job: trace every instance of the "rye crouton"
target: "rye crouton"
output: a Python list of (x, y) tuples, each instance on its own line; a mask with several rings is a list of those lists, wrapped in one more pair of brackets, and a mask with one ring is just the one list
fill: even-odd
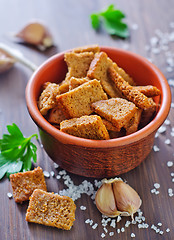
[(121, 93), (120, 92), (116, 87), (115, 85), (110, 79), (107, 72), (109, 67), (112, 66), (112, 60), (108, 58), (107, 54), (105, 52), (101, 52), (96, 54), (93, 60), (90, 65), (89, 69), (87, 73), (87, 77), (91, 79), (96, 79), (100, 81), (103, 88), (106, 93), (111, 97), (121, 97)]
[(56, 106), (56, 97), (59, 93), (59, 85), (54, 83), (46, 83), (44, 86), (45, 88), (41, 94), (39, 98), (38, 105), (38, 109), (39, 107), (40, 112), (42, 115), (46, 115), (48, 111)]
[(95, 112), (113, 124), (117, 129), (117, 131), (120, 131), (122, 127), (126, 128), (132, 118), (133, 118), (137, 111), (137, 108), (134, 103), (130, 102), (125, 99), (119, 98), (112, 98), (108, 100), (103, 100), (93, 103), (92, 106)]
[(94, 53), (92, 52), (85, 52), (79, 53), (71, 52), (67, 52), (66, 54), (65, 52), (64, 58), (67, 64), (68, 68), (68, 72), (66, 76), (65, 81), (69, 81), (71, 77), (75, 77), (80, 78), (86, 77), (88, 69), (89, 69), (90, 64), (94, 57)]
[(133, 133), (137, 131), (138, 129), (138, 127), (140, 123), (142, 111), (142, 109), (137, 109), (137, 110), (134, 116), (129, 122), (130, 123), (126, 126), (125, 130), (126, 128), (126, 135), (132, 134)]
[(59, 105), (61, 104), (56, 104), (58, 105), (54, 108), (50, 110), (47, 120), (51, 123), (54, 124), (61, 124), (59, 123), (66, 119), (69, 117), (66, 115), (66, 112), (64, 112), (61, 106)]
[(114, 62), (113, 61), (113, 66), (117, 73), (126, 81), (130, 84), (130, 85), (135, 86), (136, 84), (133, 79), (133, 78), (129, 76), (130, 75), (126, 73), (125, 70), (120, 67)]
[(75, 214), (76, 206), (74, 202), (70, 197), (66, 196), (61, 196), (57, 194), (50, 193), (37, 189), (33, 192), (33, 193), (30, 200), (26, 215), (26, 221), (45, 225), (60, 228), (58, 229), (70, 230), (75, 220)]
[(96, 44), (97, 45), (93, 44), (95, 45), (88, 45), (76, 48), (75, 48), (71, 51), (77, 53), (87, 52), (91, 52), (96, 53), (100, 51), (100, 47)]
[(10, 181), (12, 186), (13, 192), (13, 196), (15, 200), (15, 202), (22, 203), (23, 201), (27, 201), (35, 189), (40, 189), (46, 191), (47, 191), (47, 189), (43, 173), (42, 169), (39, 166), (32, 171), (23, 172), (12, 174), (10, 176)]
[(161, 94), (160, 90), (156, 87), (151, 85), (147, 85), (145, 86), (134, 86), (134, 90), (135, 89), (139, 91), (145, 95), (147, 97), (153, 97), (157, 96)]
[(66, 93), (57, 96), (56, 101), (57, 99), (57, 103), (61, 105), (65, 113), (67, 114), (68, 118), (75, 118), (80, 117), (84, 115), (88, 115), (92, 113), (93, 111), (91, 107), (92, 103), (100, 100), (107, 99), (107, 95), (104, 92), (100, 83), (96, 80), (92, 80)]
[(156, 106), (156, 105), (153, 99), (146, 97), (144, 94), (137, 90), (127, 82), (117, 73), (113, 67), (110, 67), (108, 70), (108, 72), (112, 80), (115, 84), (117, 88), (121, 91), (123, 96), (128, 100), (134, 103), (138, 108), (143, 109), (153, 109), (155, 112)]
[(107, 130), (105, 126), (102, 121), (101, 117), (96, 115), (91, 115), (89, 116), (84, 116), (79, 118), (75, 118), (68, 120), (66, 120), (60, 123), (60, 130), (71, 135), (83, 138), (98, 140), (102, 140), (109, 139), (109, 135)]
[(69, 82), (69, 90), (71, 90), (83, 84), (84, 83), (88, 82), (90, 80), (86, 78), (78, 78), (72, 77)]

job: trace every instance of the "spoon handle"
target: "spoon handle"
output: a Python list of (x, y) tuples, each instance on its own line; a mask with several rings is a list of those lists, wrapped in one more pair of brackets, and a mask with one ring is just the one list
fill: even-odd
[(34, 71), (39, 67), (33, 63), (29, 60), (23, 56), (23, 55), (20, 51), (10, 47), (3, 43), (0, 43), (0, 49), (5, 51), (6, 52), (18, 61), (23, 64), (27, 67), (31, 69), (33, 71)]

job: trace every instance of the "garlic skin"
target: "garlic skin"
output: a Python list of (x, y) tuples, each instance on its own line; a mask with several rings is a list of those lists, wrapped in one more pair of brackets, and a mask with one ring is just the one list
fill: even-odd
[(142, 202), (138, 194), (134, 189), (124, 182), (123, 182), (121, 178), (115, 178), (113, 179), (103, 179), (103, 183), (101, 187), (98, 190), (95, 197), (96, 205), (99, 211), (103, 214), (109, 217), (115, 217), (119, 215), (124, 216), (131, 216), (133, 220), (133, 215), (140, 207), (142, 203)]
[(96, 194), (96, 195), (95, 199), (96, 205), (99, 211), (103, 214), (109, 217), (115, 217), (119, 215), (120, 213), (117, 209), (116, 207), (114, 195), (112, 188), (112, 187), (111, 183), (103, 183), (103, 184), (98, 190)]
[(0, 50), (0, 73), (1, 73), (5, 72), (12, 68), (14, 64), (16, 61), (14, 58), (1, 49)]
[(44, 50), (49, 47), (53, 46), (53, 39), (51, 34), (47, 27), (42, 23), (38, 21), (34, 21), (25, 25), (19, 32), (14, 35), (18, 38), (19, 38), (25, 42), (36, 46), (41, 49)]
[(132, 216), (133, 219), (133, 215), (140, 207), (142, 202), (139, 196), (135, 190), (127, 184), (124, 182), (120, 180), (113, 182), (113, 189), (116, 202), (117, 207), (121, 212), (125, 212)]

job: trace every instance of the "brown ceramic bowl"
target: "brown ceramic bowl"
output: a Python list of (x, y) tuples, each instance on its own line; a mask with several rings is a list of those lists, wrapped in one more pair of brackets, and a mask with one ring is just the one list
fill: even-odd
[(166, 118), (169, 112), (171, 101), (171, 95), (170, 88), (165, 77), (163, 75), (154, 65), (144, 58), (136, 54), (124, 50), (108, 47), (101, 47), (102, 51), (106, 52), (110, 58), (127, 71), (134, 79), (138, 85), (146, 85), (150, 84), (158, 87), (161, 91), (161, 97), (157, 97), (154, 99), (156, 103), (160, 103), (160, 107), (156, 116), (150, 123), (140, 130), (130, 135), (115, 139), (105, 140), (90, 140), (72, 136), (60, 131), (50, 124), (40, 113), (37, 106), (37, 101), (40, 94), (42, 85), (47, 81), (59, 83), (64, 79), (67, 71), (66, 63), (64, 61), (64, 53), (57, 54), (49, 59), (39, 67), (39, 68), (32, 76), (28, 83), (26, 90), (26, 99), (29, 112), (32, 118), (38, 127), (42, 143), (45, 150), (52, 160), (68, 171), (83, 176), (100, 178), (107, 177), (112, 177), (127, 172), (136, 167), (148, 156), (152, 148), (156, 131), (162, 124)]

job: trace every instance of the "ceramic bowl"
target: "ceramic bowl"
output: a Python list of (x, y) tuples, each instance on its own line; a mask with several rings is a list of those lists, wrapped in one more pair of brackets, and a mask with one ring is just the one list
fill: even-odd
[(136, 54), (120, 49), (108, 47), (101, 47), (101, 50), (106, 52), (108, 56), (133, 77), (137, 84), (138, 85), (146, 85), (150, 84), (155, 86), (161, 90), (161, 96), (154, 99), (157, 104), (161, 104), (155, 117), (150, 123), (140, 130), (130, 135), (114, 139), (106, 140), (93, 140), (85, 139), (69, 135), (60, 131), (49, 123), (40, 113), (37, 106), (37, 101), (41, 92), (42, 85), (47, 81), (59, 83), (64, 79), (67, 71), (67, 67), (64, 61), (64, 52), (55, 55), (42, 64), (32, 76), (28, 83), (26, 90), (26, 99), (28, 110), (33, 120), (39, 128), (40, 137), (45, 150), (51, 159), (64, 169), (68, 171), (82, 176), (99, 178), (116, 176), (129, 171), (139, 165), (149, 154), (153, 146), (155, 133), (160, 126), (161, 126), (168, 115), (171, 103), (171, 95), (170, 88), (165, 77), (159, 70), (159, 69), (146, 59)]

